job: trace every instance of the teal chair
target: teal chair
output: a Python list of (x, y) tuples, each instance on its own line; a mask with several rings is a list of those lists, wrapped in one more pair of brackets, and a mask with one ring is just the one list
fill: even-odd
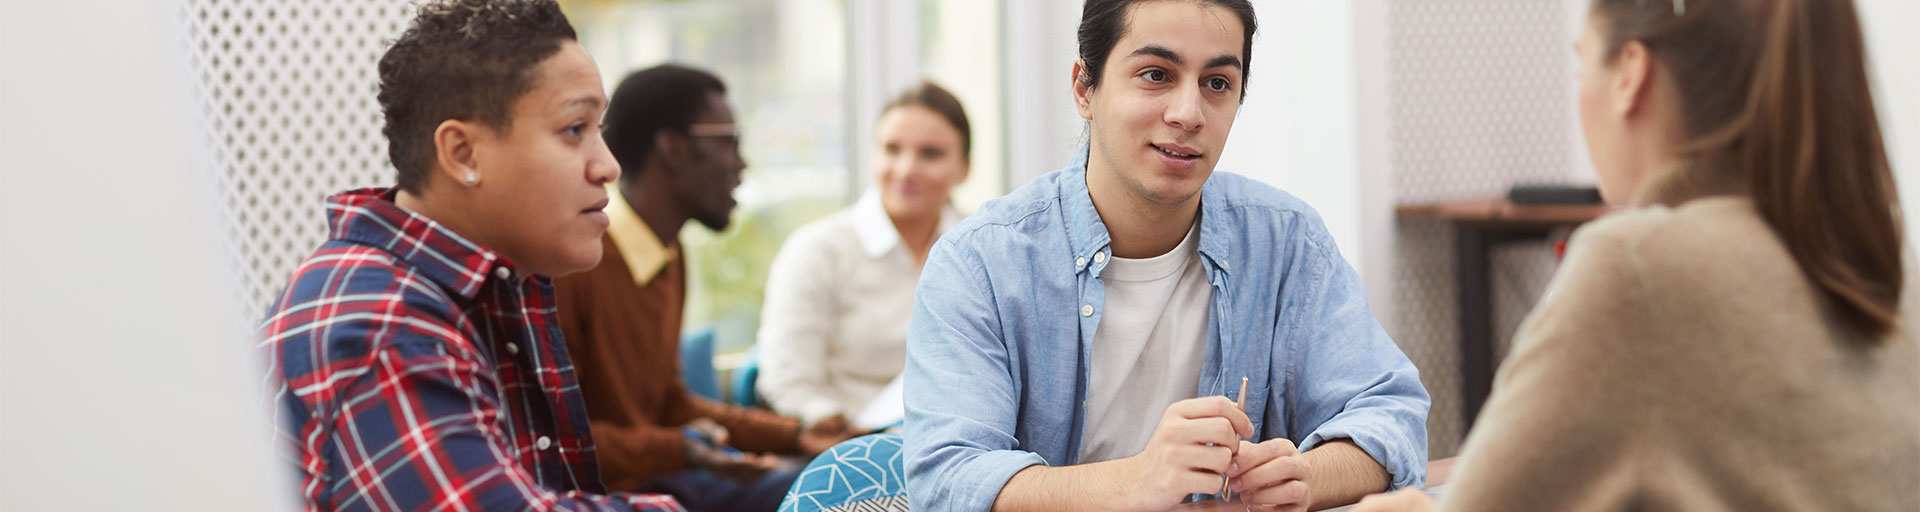
[(713, 365), (715, 334), (713, 328), (701, 328), (683, 332), (680, 349), (681, 369), (681, 376), (690, 392), (714, 401), (721, 400), (717, 372)]
[(903, 438), (899, 433), (882, 433), (864, 436), (839, 443), (817, 457), (802, 471), (783, 500), (778, 512), (859, 511), (864, 512), (907, 512), (909, 508), (904, 481)]
[(758, 373), (757, 347), (749, 350), (747, 355), (740, 365), (733, 370), (729, 395), (732, 403), (744, 407), (760, 407), (761, 403), (758, 397), (756, 384)]

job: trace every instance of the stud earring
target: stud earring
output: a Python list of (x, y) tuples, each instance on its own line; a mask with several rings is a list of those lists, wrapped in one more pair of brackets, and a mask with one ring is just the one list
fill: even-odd
[(469, 184), (474, 184), (478, 182), (479, 177), (477, 173), (472, 171), (468, 171), (464, 176), (464, 181)]

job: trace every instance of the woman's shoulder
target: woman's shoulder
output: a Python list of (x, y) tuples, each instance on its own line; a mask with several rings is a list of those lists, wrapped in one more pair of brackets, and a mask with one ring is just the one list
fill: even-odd
[(808, 258), (829, 258), (843, 254), (857, 254), (860, 250), (858, 228), (855, 218), (856, 213), (852, 207), (847, 207), (802, 225), (789, 234), (784, 241), (776, 259), (797, 257), (803, 255)]
[(1568, 259), (1571, 264), (1579, 253), (1600, 253), (1605, 258), (1591, 258), (1589, 263), (1623, 271), (1633, 269), (1655, 272), (1683, 270), (1690, 267), (1707, 266), (1723, 267), (1729, 264), (1775, 267), (1791, 263), (1791, 258), (1775, 233), (1760, 216), (1751, 200), (1737, 195), (1698, 199), (1674, 207), (1654, 206), (1621, 211), (1589, 223), (1576, 230), (1568, 243)]
[(1653, 206), (1619, 212), (1580, 227), (1569, 240), (1567, 253), (1548, 294), (1580, 302), (1582, 309), (1601, 309), (1659, 324), (1682, 322), (1695, 326), (1734, 324), (1750, 321), (1742, 318), (1750, 311), (1814, 311), (1815, 291), (1773, 230), (1760, 217), (1751, 200), (1735, 197), (1697, 199), (1674, 207)]
[(1653, 206), (1621, 211), (1579, 227), (1568, 242), (1566, 254), (1542, 300), (1515, 340), (1516, 353), (1563, 355), (1569, 364), (1641, 368), (1650, 374), (1676, 354), (1716, 354), (1747, 343), (1769, 322), (1795, 322), (1818, 311), (1804, 276), (1773, 233), (1759, 217), (1750, 200), (1738, 198), (1706, 198), (1671, 207)]
[(835, 211), (825, 216), (803, 224), (790, 234), (788, 238), (790, 242), (795, 240), (811, 242), (855, 237), (854, 206), (849, 206)]

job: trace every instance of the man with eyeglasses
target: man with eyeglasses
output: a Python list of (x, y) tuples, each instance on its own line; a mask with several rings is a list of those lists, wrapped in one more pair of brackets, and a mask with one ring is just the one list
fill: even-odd
[(718, 232), (727, 228), (744, 164), (723, 83), (711, 73), (683, 66), (663, 65), (636, 72), (623, 80), (610, 98), (603, 135), (613, 156), (626, 171), (611, 191), (604, 256), (594, 269), (556, 281), (560, 324), (585, 397), (605, 481), (610, 488), (673, 494), (692, 510), (775, 510), (798, 469), (784, 466), (772, 453), (815, 455), (848, 437), (846, 421), (834, 417), (808, 425), (770, 412), (730, 406), (697, 396), (689, 390), (679, 374), (679, 347), (687, 283), (686, 265), (680, 255), (679, 230), (690, 220)]

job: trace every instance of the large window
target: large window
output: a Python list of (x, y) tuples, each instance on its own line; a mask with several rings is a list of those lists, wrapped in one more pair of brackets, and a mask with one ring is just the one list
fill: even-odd
[[(1001, 42), (1002, 3), (997, 1), (971, 0), (920, 0), (919, 47), (922, 76), (946, 87), (963, 101), (972, 129), (972, 164), (968, 180), (954, 191), (954, 203), (963, 212), (974, 212), (981, 203), (1004, 194), (1020, 183), (1008, 183), (1003, 91), (1005, 87)], [(1058, 93), (1067, 94), (1063, 85)]]

